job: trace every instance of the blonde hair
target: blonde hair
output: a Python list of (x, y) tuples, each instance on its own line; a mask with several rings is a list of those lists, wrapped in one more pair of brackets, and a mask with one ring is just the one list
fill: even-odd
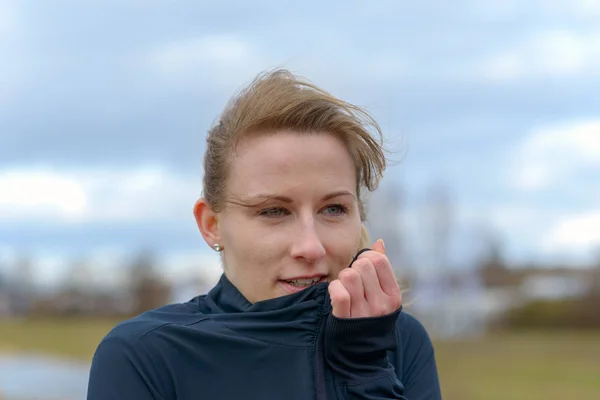
[(361, 228), (361, 236), (359, 244), (359, 250), (365, 248), (367, 248), (371, 246), (369, 234), (364, 224), (363, 224)]
[[(355, 163), (357, 178), (357, 192), (361, 221), (365, 220), (364, 204), (361, 198), (361, 187), (371, 191), (376, 189), (386, 167), (386, 160), (382, 144), (383, 136), (379, 125), (367, 112), (355, 105), (343, 101), (305, 80), (300, 79), (285, 69), (277, 69), (260, 74), (246, 87), (230, 100), (216, 123), (208, 132), (206, 153), (204, 159), (204, 182), (203, 197), (213, 210), (220, 211), (224, 205), (226, 184), (229, 172), (230, 157), (240, 139), (247, 135), (255, 133), (272, 133), (279, 130), (287, 130), (301, 133), (312, 133), (325, 132), (336, 135), (344, 142)], [(368, 235), (364, 224), (360, 240), (368, 243)]]

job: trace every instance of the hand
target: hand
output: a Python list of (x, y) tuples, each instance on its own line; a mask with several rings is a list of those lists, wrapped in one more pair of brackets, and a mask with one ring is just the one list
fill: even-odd
[(376, 317), (390, 314), (399, 309), (402, 303), (402, 295), (391, 265), (385, 253), (384, 242), (380, 239), (372, 245), (372, 251), (367, 251), (361, 254), (353, 264), (351, 268), (347, 268), (341, 271), (337, 279), (330, 283), (329, 288), (333, 315), (338, 318), (353, 318)]

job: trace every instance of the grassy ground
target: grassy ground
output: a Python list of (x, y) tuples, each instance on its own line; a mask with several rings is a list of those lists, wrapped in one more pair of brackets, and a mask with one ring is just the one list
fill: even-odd
[[(436, 342), (438, 365), (445, 400), (537, 400), (562, 400), (566, 399), (589, 400), (600, 398), (600, 333), (564, 333), (516, 333), (492, 335), (483, 339), (448, 342)], [(28, 352), (45, 353), (90, 360), (99, 341), (117, 321), (116, 320), (76, 319), (66, 320), (36, 319), (17, 321), (0, 321), (0, 352)]]
[(119, 320), (113, 319), (64, 318), (59, 320), (50, 318), (36, 318), (29, 320), (25, 319), (5, 320), (0, 320), (0, 353), (15, 352), (30, 352), (53, 355), (91, 361), (96, 347), (102, 338)]
[(491, 336), (482, 340), (436, 343), (439, 372), (445, 399), (480, 400), (533, 400), (542, 399), (547, 400), (572, 399), (585, 400), (600, 399), (600, 333), (541, 333), (515, 333)]

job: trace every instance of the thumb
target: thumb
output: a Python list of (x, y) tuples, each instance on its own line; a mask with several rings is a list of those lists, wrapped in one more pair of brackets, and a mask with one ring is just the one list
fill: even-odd
[(386, 253), (385, 245), (383, 239), (379, 239), (373, 244), (372, 249), (372, 250), (383, 254), (387, 254)]

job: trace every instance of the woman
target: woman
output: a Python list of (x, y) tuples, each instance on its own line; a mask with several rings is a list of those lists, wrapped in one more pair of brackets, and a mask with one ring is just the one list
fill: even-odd
[(363, 110), (344, 102), (282, 70), (260, 75), (228, 104), (218, 123), (209, 131), (204, 164), (205, 172), (203, 197), (195, 204), (194, 215), (205, 242), (221, 255), (224, 273), (214, 289), (183, 304), (175, 304), (153, 310), (118, 325), (103, 339), (93, 358), (87, 399), (259, 399), (263, 400), (352, 399), (390, 399), (433, 400), (441, 398), (432, 343), (421, 324), (401, 310), (401, 293), (381, 239), (368, 248), (361, 191), (375, 189), (387, 164), (381, 146), (369, 129), (382, 136), (377, 125)]

